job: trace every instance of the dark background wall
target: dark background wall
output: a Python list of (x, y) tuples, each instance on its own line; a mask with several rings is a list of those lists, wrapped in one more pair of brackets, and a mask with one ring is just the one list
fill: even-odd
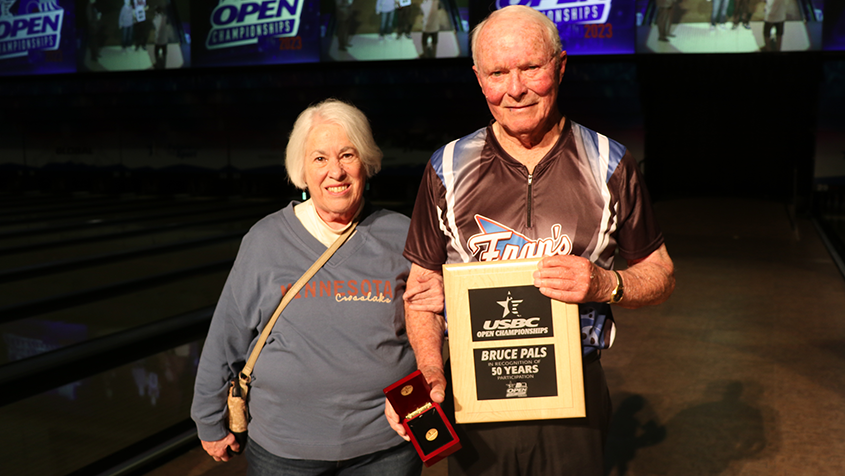
[[(377, 140), (387, 153), (380, 189), (385, 195), (403, 197), (415, 194), (414, 178), (429, 153), (446, 142), (483, 126), (491, 118), (467, 59), (450, 60), (352, 63), (51, 76), (0, 79), (0, 169), (3, 191), (23, 190), (217, 194), (290, 194), (280, 166), (287, 134), (297, 114), (308, 105), (328, 96), (352, 101), (370, 116)], [(628, 144), (642, 162), (654, 199), (715, 194), (765, 197), (784, 201), (805, 199), (811, 192), (816, 120), (824, 65), (843, 56), (830, 53), (571, 57), (561, 91), (561, 108), (572, 119)]]
[[(34, 474), (51, 465), (81, 474), (98, 474), (179, 435), (189, 434), (184, 444), (197, 444), (187, 415), (196, 360), (210, 315), (243, 232), (256, 220), (298, 194), (287, 184), (281, 163), (286, 136), (297, 114), (310, 103), (332, 96), (351, 101), (367, 113), (385, 155), (384, 170), (372, 181), (371, 197), (407, 214), (415, 196), (422, 167), (433, 149), (485, 125), (491, 118), (467, 60), (456, 60), (155, 71), (0, 79), (0, 224), (3, 228), (1, 288), (0, 333), (15, 335), (30, 348), (45, 350), (44, 357), (5, 366), (6, 378), (23, 375), (40, 386), (12, 381), (29, 394), (8, 394), (0, 409), (20, 420), (25, 438), (13, 436), (11, 468), (27, 468)], [(592, 57), (570, 57), (559, 105), (570, 118), (628, 145), (642, 165), (653, 197), (658, 201), (701, 196), (735, 196), (769, 199), (806, 212), (819, 190), (813, 180), (818, 137), (840, 137), (845, 127), (845, 56), (838, 54), (797, 54)], [(831, 180), (823, 194), (832, 237), (845, 209), (845, 197)], [(138, 375), (165, 375), (168, 366), (184, 373), (155, 387)], [(759, 217), (733, 218), (752, 228), (772, 218), (773, 205)], [(718, 205), (737, 201), (711, 200), (708, 212), (721, 216)], [(42, 391), (62, 386), (78, 399)], [(707, 258), (722, 252), (696, 241)], [(685, 206), (683, 211), (693, 224), (700, 218)], [(246, 196), (221, 201), (207, 196)], [(747, 210), (757, 210), (760, 201), (751, 200)], [(119, 201), (101, 194), (126, 194)], [(68, 354), (45, 352), (59, 347)], [(105, 352), (99, 345), (114, 341)]]
[(819, 88), (822, 78), (822, 57), (813, 55), (711, 55), (678, 57), (666, 62), (652, 56), (640, 65), (640, 83), (644, 111), (646, 155), (649, 167), (649, 184), (660, 196), (725, 194), (783, 199), (807, 195), (811, 188)]

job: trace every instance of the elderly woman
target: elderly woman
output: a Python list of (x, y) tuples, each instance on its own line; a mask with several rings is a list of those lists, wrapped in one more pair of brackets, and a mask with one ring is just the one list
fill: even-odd
[[(257, 359), (249, 394), (250, 425), (246, 454), (250, 475), (305, 474), (419, 475), (422, 465), (413, 447), (395, 434), (383, 417), (384, 401), (383, 388), (416, 370), (415, 359), (405, 334), (403, 296), (410, 263), (401, 255), (410, 221), (405, 216), (373, 207), (362, 198), (367, 179), (379, 171), (382, 153), (375, 143), (366, 117), (357, 108), (336, 100), (327, 100), (302, 112), (291, 131), (286, 153), (286, 168), (292, 184), (309, 192), (311, 198), (301, 203), (295, 202), (257, 222), (244, 238), (214, 314), (198, 369), (192, 412), (204, 449), (216, 460), (229, 460), (228, 450), (240, 450), (226, 423), (227, 382), (241, 370), (257, 339), (285, 292), (354, 220), (359, 222), (354, 234), (310, 280), (284, 310)], [(414, 298), (421, 308), (442, 309), (442, 284), (432, 283), (431, 292)]]

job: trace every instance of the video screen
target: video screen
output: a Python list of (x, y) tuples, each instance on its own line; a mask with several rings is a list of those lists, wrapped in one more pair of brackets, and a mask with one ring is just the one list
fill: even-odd
[(822, 22), (823, 0), (637, 0), (637, 53), (741, 53), (820, 50), (822, 45)]
[(71, 73), (76, 71), (75, 21), (76, 21), (74, 0), (0, 0), (0, 75), (17, 75)]
[(320, 0), (193, 0), (192, 7), (194, 37), (193, 44), (193, 66), (230, 66), (320, 62)]
[(527, 5), (543, 13), (555, 23), (559, 31), (563, 48), (570, 55), (631, 54), (635, 52), (635, 0), (492, 0), (476, 0), (470, 9), (471, 25), (475, 25), (485, 18), (490, 12), (514, 4)]
[(835, 51), (845, 51), (845, 2), (832, 0), (827, 0), (823, 10), (824, 14), (823, 23), (823, 46), (824, 50)]
[(368, 61), (465, 57), (469, 55), (467, 32), (469, 24), (469, 8), (464, 0), (323, 0), (321, 8), (321, 28), (324, 33), (322, 49), (323, 61)]
[(76, 0), (79, 13), (77, 30), (79, 48), (78, 57), (78, 71), (121, 71), (186, 68), (190, 66), (190, 12), (187, 0)]

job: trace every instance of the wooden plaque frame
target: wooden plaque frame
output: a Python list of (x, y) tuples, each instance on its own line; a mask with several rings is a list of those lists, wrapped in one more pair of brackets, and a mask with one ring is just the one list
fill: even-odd
[(577, 305), (560, 302), (541, 295), (532, 282), (539, 258), (443, 265), (443, 271), (456, 423), (469, 423), (585, 417), (585, 411), (579, 314)]

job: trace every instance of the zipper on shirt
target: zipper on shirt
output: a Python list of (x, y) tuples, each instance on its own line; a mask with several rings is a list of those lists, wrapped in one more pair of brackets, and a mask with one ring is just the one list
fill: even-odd
[(533, 174), (529, 174), (528, 177), (527, 213), (527, 228), (532, 228), (532, 202)]

